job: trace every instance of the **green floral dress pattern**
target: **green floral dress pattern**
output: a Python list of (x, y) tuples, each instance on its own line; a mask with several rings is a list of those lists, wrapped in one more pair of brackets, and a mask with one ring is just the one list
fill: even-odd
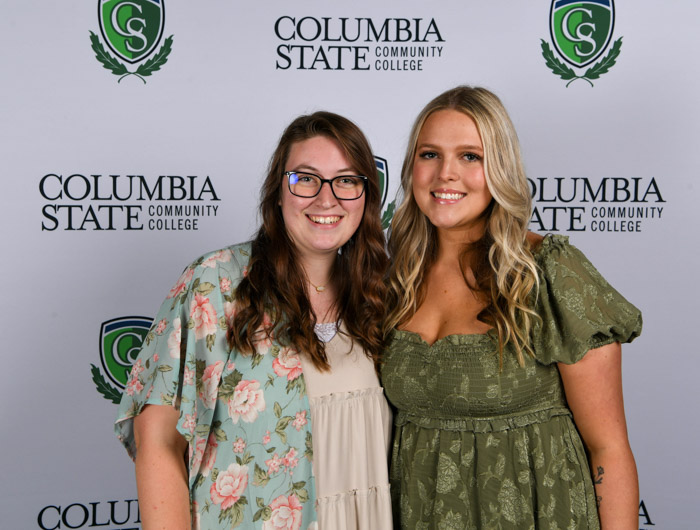
[(189, 443), (189, 485), (193, 530), (242, 528), (299, 530), (316, 529), (315, 490), (312, 469), (311, 415), (299, 353), (276, 342), (274, 336), (258, 342), (252, 356), (228, 350), (226, 333), (235, 309), (232, 293), (245, 274), (250, 252), (250, 244), (242, 244), (207, 254), (188, 266), (168, 294), (133, 366), (121, 402), (115, 427), (117, 435), (133, 458), (136, 453), (133, 435), (133, 419), (148, 404), (173, 406), (179, 410), (178, 430)]
[(388, 398), (397, 409), (391, 471), (395, 518), (403, 529), (457, 530), (472, 529), (599, 529), (594, 489), (585, 451), (567, 405), (556, 362), (575, 363), (589, 350), (617, 341), (629, 342), (641, 332), (641, 314), (606, 282), (581, 252), (568, 243), (568, 237), (548, 235), (534, 255), (540, 269), (540, 287), (536, 309), (543, 320), (532, 333), (536, 359), (528, 358), (522, 368), (511, 351), (504, 352), (504, 369), (499, 370), (496, 339), (491, 333), (484, 335), (450, 335), (428, 345), (418, 334), (397, 330), (386, 353), (381, 378)]

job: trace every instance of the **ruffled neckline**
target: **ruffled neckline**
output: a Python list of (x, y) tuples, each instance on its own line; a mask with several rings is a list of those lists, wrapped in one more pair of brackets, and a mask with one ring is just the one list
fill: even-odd
[(393, 340), (402, 340), (416, 344), (426, 348), (437, 348), (441, 346), (479, 346), (488, 344), (490, 345), (495, 336), (495, 332), (491, 330), (483, 334), (452, 334), (441, 337), (431, 344), (424, 340), (422, 336), (416, 332), (406, 330), (394, 329)]

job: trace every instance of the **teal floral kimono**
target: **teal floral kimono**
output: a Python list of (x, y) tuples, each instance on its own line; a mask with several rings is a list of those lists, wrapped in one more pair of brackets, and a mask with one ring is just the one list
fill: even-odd
[(278, 344), (273, 336), (257, 344), (257, 351), (250, 356), (229, 350), (226, 339), (227, 327), (235, 312), (233, 297), (234, 289), (247, 272), (251, 244), (245, 243), (207, 254), (188, 266), (168, 294), (133, 366), (120, 405), (114, 431), (133, 459), (136, 452), (133, 435), (133, 419), (148, 404), (172, 406), (179, 410), (178, 430), (189, 443), (189, 487), (193, 529), (251, 528), (296, 530), (316, 528), (315, 493), (312, 465), (311, 415), (298, 351)]

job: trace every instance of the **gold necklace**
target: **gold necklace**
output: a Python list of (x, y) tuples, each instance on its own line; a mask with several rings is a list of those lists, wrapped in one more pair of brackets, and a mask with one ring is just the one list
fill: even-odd
[(315, 288), (316, 292), (321, 293), (325, 291), (326, 290), (326, 286), (324, 285), (315, 285), (309, 278), (309, 283)]

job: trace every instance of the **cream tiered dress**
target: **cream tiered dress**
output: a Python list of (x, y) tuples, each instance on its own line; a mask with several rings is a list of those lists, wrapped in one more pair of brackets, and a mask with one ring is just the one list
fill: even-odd
[(311, 409), (313, 445), (313, 468), (316, 479), (318, 530), (392, 530), (392, 519), (387, 464), (392, 428), (392, 415), (372, 362), (360, 347), (353, 342), (341, 329), (326, 344), (326, 353), (332, 370), (321, 373), (307, 356), (302, 356), (302, 365)]

